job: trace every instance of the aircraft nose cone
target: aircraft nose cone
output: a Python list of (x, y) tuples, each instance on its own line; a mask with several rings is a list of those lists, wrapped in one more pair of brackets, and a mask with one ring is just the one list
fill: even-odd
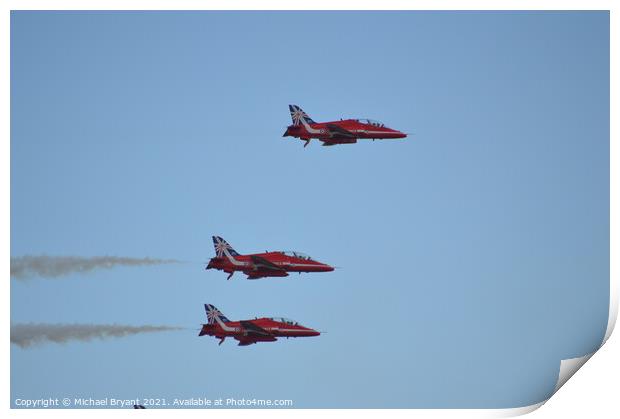
[(315, 330), (311, 329), (309, 329), (309, 331), (308, 335), (311, 336), (319, 336), (321, 333)]
[(326, 264), (322, 264), (322, 270), (326, 272), (330, 272), (335, 270), (335, 268), (331, 266)]

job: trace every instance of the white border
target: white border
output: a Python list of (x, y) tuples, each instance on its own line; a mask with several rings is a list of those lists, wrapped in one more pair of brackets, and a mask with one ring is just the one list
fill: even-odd
[[(610, 38), (611, 60), (611, 101), (610, 105), (611, 125), (610, 157), (611, 161), (611, 214), (619, 214), (618, 197), (614, 190), (618, 183), (618, 172), (613, 163), (618, 161), (617, 128), (613, 115), (617, 115), (618, 88), (615, 76), (618, 72), (617, 36), (618, 20), (616, 3), (609, 0), (579, 1), (575, 0), (559, 1), (508, 0), (504, 1), (481, 0), (473, 1), (446, 0), (439, 2), (416, 0), (384, 0), (380, 2), (365, 0), (321, 0), (292, 2), (288, 0), (253, 0), (206, 1), (188, 0), (171, 1), (159, 0), (96, 0), (90, 1), (68, 0), (49, 1), (39, 0), (10, 0), (2, 2), (2, 16), (0, 54), (5, 64), (0, 67), (0, 91), (10, 93), (9, 55), (10, 39), (10, 10), (63, 10), (67, 9), (90, 10), (377, 10), (585, 10), (611, 10), (611, 34)], [(535, 410), (545, 402), (515, 409), (388, 410), (375, 410), (365, 411), (340, 409), (328, 410), (257, 410), (253, 409), (233, 410), (167, 410), (149, 410), (151, 415), (216, 415), (222, 417), (249, 415), (256, 417), (288, 417), (292, 414), (299, 417), (320, 415), (354, 417), (368, 413), (393, 417), (508, 417), (527, 413)], [(612, 216), (611, 221), (610, 311), (605, 341), (609, 338), (616, 322), (618, 310), (618, 268), (613, 256), (617, 254), (617, 224)], [(9, 122), (10, 94), (6, 94), (2, 106), (0, 125), (3, 129), (2, 177), (2, 191), (7, 203), (10, 198), (10, 130)], [(41, 410), (10, 409), (10, 374), (6, 373), (5, 380), (2, 385), (4, 408), (9, 415), (30, 417), (44, 414)], [(587, 354), (583, 357), (562, 361), (557, 390), (594, 354)], [(2, 327), (5, 337), (10, 336), (10, 282), (8, 275), (3, 282), (4, 307)], [(46, 415), (61, 417), (84, 415), (84, 410), (45, 410)], [(1, 263), (4, 272), (9, 272), (10, 258), (10, 236), (6, 235), (3, 243), (5, 256)], [(2, 371), (10, 371), (9, 344), (5, 344), (1, 361)], [(3, 231), (10, 232), (9, 205), (4, 205)], [(110, 410), (91, 410), (87, 413), (97, 416), (110, 415)], [(114, 412), (120, 415), (130, 414), (128, 410)], [(616, 377), (607, 376), (609, 380), (617, 381)], [(592, 386), (600, 387), (601, 383), (596, 382)], [(615, 344), (616, 358), (619, 351)]]

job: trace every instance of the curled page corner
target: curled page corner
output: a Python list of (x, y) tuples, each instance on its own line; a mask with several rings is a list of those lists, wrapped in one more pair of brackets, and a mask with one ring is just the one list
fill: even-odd
[(497, 410), (493, 417), (503, 418), (521, 416), (532, 412), (536, 410), (548, 401), (546, 400), (530, 405), (522, 407)]
[(559, 373), (557, 382), (555, 387), (553, 393), (555, 393), (578, 371), (594, 354), (596, 351), (580, 357), (573, 358), (561, 360)]
[(615, 288), (612, 284), (611, 289), (609, 315), (606, 332), (600, 346), (595, 351), (579, 357), (561, 360), (559, 373), (557, 382), (553, 392), (554, 394), (580, 369), (605, 343), (609, 338), (615, 326), (618, 313), (618, 300)]
[(614, 281), (610, 280), (610, 297), (609, 316), (606, 331), (603, 339), (599, 347), (595, 351), (579, 357), (561, 360), (558, 378), (553, 393), (554, 394), (583, 366), (605, 343), (609, 338), (614, 329), (618, 314), (618, 292), (617, 285)]
[(535, 404), (518, 408), (507, 409), (503, 409), (497, 412), (498, 414), (494, 417), (511, 417), (523, 415), (531, 412), (537, 409), (543, 405), (586, 363), (605, 343), (609, 338), (614, 330), (618, 315), (619, 305), (619, 296), (617, 282), (610, 279), (610, 301), (608, 322), (604, 337), (599, 347), (594, 351), (579, 357), (565, 359), (560, 361), (560, 369), (555, 387), (551, 396), (547, 399)]
[(499, 413), (494, 417), (512, 417), (524, 415), (533, 412), (550, 400), (557, 391), (596, 353), (596, 351), (593, 352), (580, 357), (565, 359), (560, 361), (560, 369), (555, 387), (550, 397), (540, 402), (531, 405), (518, 408), (506, 409), (496, 412)]

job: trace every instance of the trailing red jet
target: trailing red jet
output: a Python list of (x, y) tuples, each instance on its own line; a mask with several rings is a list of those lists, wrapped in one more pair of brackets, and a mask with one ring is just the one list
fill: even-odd
[(305, 148), (313, 137), (323, 142), (323, 146), (332, 146), (338, 144), (347, 144), (356, 143), (358, 139), (393, 139), (404, 138), (408, 135), (404, 133), (387, 127), (382, 123), (367, 119), (348, 119), (337, 121), (318, 123), (313, 120), (297, 105), (289, 105), (293, 125), (288, 126), (282, 137), (294, 137), (305, 141)]
[(227, 337), (232, 337), (239, 341), (239, 346), (245, 346), (261, 342), (271, 342), (276, 341), (278, 337), (300, 337), (319, 336), (320, 332), (303, 326), (292, 320), (278, 317), (266, 318), (256, 318), (252, 320), (231, 321), (227, 318), (214, 306), (210, 304), (204, 304), (208, 320), (208, 324), (203, 324), (199, 336), (207, 335), (216, 337), (220, 339), (219, 345), (221, 345)]
[(277, 251), (245, 255), (241, 255), (237, 252), (222, 238), (218, 236), (213, 236), (213, 240), (216, 256), (209, 261), (206, 269), (213, 269), (222, 270), (229, 274), (227, 279), (231, 278), (235, 271), (241, 271), (247, 275), (247, 279), (255, 279), (267, 277), (285, 277), (289, 275), (288, 272), (324, 272), (333, 271), (334, 268), (326, 264), (313, 260), (311, 257), (299, 252), (289, 251)]

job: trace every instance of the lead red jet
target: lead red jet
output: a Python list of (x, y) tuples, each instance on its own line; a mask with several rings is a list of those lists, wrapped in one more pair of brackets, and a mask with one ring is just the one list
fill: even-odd
[(313, 120), (297, 105), (289, 105), (293, 125), (288, 126), (282, 137), (294, 137), (305, 141), (305, 148), (313, 137), (323, 142), (323, 146), (332, 146), (338, 144), (347, 144), (356, 143), (358, 139), (395, 139), (408, 137), (405, 133), (386, 127), (383, 123), (368, 119), (348, 119), (337, 121), (318, 123)]
[(230, 279), (236, 271), (241, 271), (247, 275), (247, 279), (255, 279), (267, 277), (285, 277), (289, 275), (288, 272), (326, 272), (333, 271), (334, 268), (326, 264), (314, 260), (310, 257), (300, 252), (288, 251), (277, 251), (245, 255), (241, 255), (237, 252), (222, 238), (218, 236), (213, 236), (213, 240), (216, 256), (209, 261), (206, 269), (213, 269), (222, 270), (230, 275), (226, 279)]
[(231, 321), (222, 314), (216, 307), (211, 304), (204, 304), (208, 320), (208, 324), (203, 324), (199, 336), (209, 335), (220, 339), (219, 345), (221, 345), (227, 337), (232, 337), (239, 342), (238, 346), (245, 346), (261, 342), (271, 342), (276, 341), (278, 337), (300, 337), (319, 336), (320, 332), (303, 326), (292, 320), (278, 317), (266, 318), (256, 318), (252, 320)]

